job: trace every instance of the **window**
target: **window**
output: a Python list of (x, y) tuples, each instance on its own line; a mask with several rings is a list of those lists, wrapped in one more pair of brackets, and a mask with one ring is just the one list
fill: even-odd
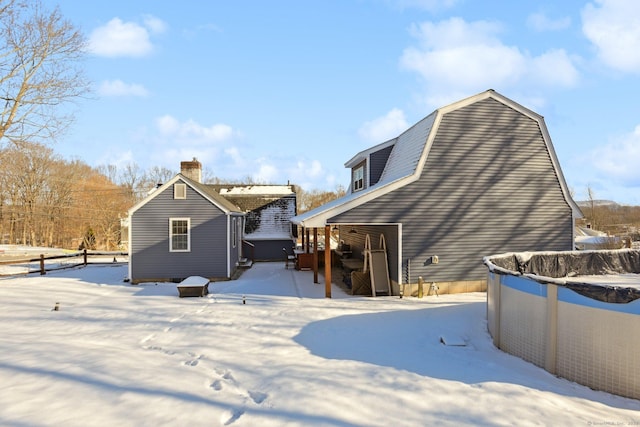
[(237, 235), (236, 218), (232, 218), (231, 233), (232, 231), (232, 247), (235, 248), (237, 244)]
[(170, 252), (190, 252), (190, 218), (170, 218), (169, 223), (169, 230)]
[(353, 191), (357, 191), (363, 189), (364, 185), (364, 166), (361, 166), (353, 170)]
[(178, 183), (174, 184), (174, 199), (186, 199), (186, 184), (182, 183)]

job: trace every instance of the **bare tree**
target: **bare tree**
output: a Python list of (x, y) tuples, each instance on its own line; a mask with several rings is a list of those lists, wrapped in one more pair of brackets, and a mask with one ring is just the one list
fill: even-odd
[(116, 165), (110, 164), (108, 165), (100, 165), (96, 167), (96, 171), (101, 174), (107, 177), (111, 182), (116, 183), (118, 180), (118, 169)]
[(587, 193), (589, 205), (589, 213), (588, 217), (592, 228), (597, 230), (599, 226), (600, 227), (598, 215), (596, 209), (596, 203), (594, 190), (589, 186), (587, 186)]
[(13, 147), (3, 152), (3, 171), (6, 175), (4, 183), (10, 191), (10, 203), (12, 228), (11, 233), (20, 243), (33, 245), (42, 244), (42, 230), (45, 226), (46, 222), (43, 209), (43, 201), (49, 189), (48, 182), (50, 178), (50, 169), (55, 160), (55, 157), (52, 150), (40, 144), (29, 143), (23, 142), (20, 147)]
[(333, 200), (341, 197), (345, 195), (346, 191), (344, 187), (339, 184), (333, 192), (329, 191), (316, 190), (306, 191), (299, 187), (297, 189), (297, 195), (298, 213), (303, 213), (320, 206)]
[(175, 176), (175, 172), (165, 167), (154, 166), (146, 171), (143, 177), (139, 183), (138, 193), (143, 197), (147, 195), (151, 190), (159, 185), (163, 184), (171, 179)]
[(86, 166), (80, 160), (74, 160), (70, 162), (61, 159), (57, 159), (51, 168), (47, 183), (47, 190), (43, 208), (45, 214), (42, 220), (47, 222), (49, 228), (45, 230), (44, 235), (48, 246), (66, 247), (71, 249), (73, 240), (77, 238), (76, 229), (76, 223), (83, 220), (78, 215), (76, 207), (77, 203), (78, 187), (77, 183), (83, 182), (86, 172)]
[(55, 137), (71, 123), (73, 118), (68, 108), (62, 108), (89, 91), (89, 85), (79, 65), (85, 51), (86, 42), (84, 37), (70, 22), (63, 19), (58, 8), (48, 12), (38, 0), (23, 2), (15, 0), (0, 0), (0, 142), (6, 139), (18, 145), (23, 141), (46, 142)]

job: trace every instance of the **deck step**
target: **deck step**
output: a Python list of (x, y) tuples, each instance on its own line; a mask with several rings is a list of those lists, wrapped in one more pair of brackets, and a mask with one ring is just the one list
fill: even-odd
[(243, 268), (249, 268), (252, 266), (253, 262), (253, 261), (246, 258), (241, 258), (238, 262), (238, 267)]

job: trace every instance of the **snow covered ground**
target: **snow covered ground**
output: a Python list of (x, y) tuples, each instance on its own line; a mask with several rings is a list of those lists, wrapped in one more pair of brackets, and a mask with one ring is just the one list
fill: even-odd
[[(640, 425), (640, 402), (600, 392), (555, 377), (545, 371), (494, 348), (486, 329), (485, 294), (446, 295), (415, 298), (349, 296), (334, 286), (332, 299), (324, 299), (324, 284), (312, 284), (312, 273), (285, 270), (282, 263), (257, 263), (237, 281), (209, 284), (210, 294), (204, 298), (179, 298), (175, 284), (150, 283), (134, 286), (122, 281), (127, 275), (126, 264), (96, 265), (36, 275), (0, 279), (0, 426), (218, 426), (298, 426), (557, 425)], [(465, 346), (442, 345), (442, 338), (464, 341)]]

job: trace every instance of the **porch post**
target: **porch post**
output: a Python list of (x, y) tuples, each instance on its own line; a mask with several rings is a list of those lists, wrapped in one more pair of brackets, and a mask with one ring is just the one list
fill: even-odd
[(306, 246), (304, 247), (304, 251), (305, 253), (309, 253), (310, 245), (310, 232), (309, 228), (307, 228), (305, 229), (306, 239)]
[(325, 225), (325, 255), (324, 253), (325, 261), (325, 298), (331, 298), (331, 262), (330, 231), (330, 225)]
[(318, 228), (314, 226), (313, 233), (314, 237), (313, 252), (313, 263), (314, 279), (314, 283), (319, 283), (318, 278), (318, 266), (319, 262), (318, 255)]

